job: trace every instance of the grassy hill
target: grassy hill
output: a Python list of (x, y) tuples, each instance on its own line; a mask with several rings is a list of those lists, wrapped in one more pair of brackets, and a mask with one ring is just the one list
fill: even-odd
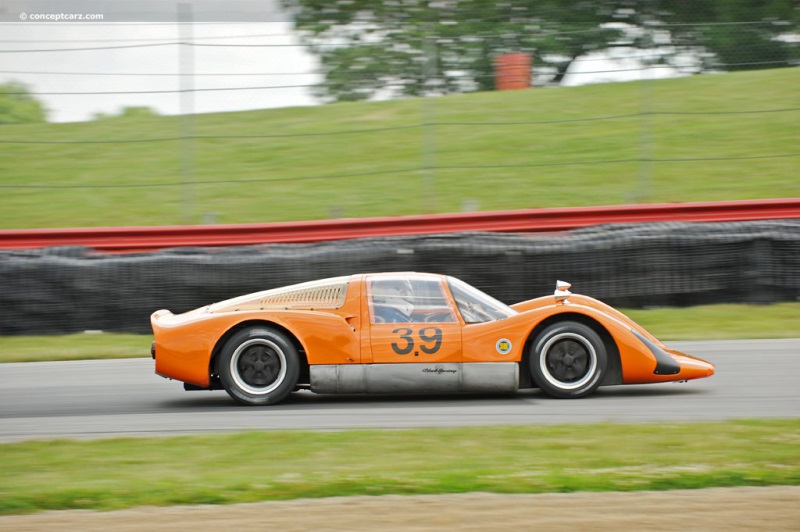
[(800, 196), (800, 67), (673, 79), (522, 91), (475, 93), (455, 96), (202, 115), (193, 118), (194, 184), (187, 184), (182, 168), (181, 117), (119, 118), (87, 123), (0, 126), (0, 228), (148, 225), (199, 223), (207, 212), (219, 223), (258, 222), (460, 211), (465, 205), (482, 210), (652, 202), (717, 200)]

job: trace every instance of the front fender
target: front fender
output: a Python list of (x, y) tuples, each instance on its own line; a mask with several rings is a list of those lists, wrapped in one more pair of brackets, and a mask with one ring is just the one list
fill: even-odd
[(650, 333), (623, 313), (600, 301), (587, 296), (574, 294), (569, 297), (569, 303), (554, 303), (552, 297), (545, 297), (520, 303), (513, 308), (539, 317), (544, 309), (549, 309), (551, 315), (574, 313), (586, 316), (601, 324), (608, 332), (614, 341), (619, 351), (623, 384), (651, 383), (695, 379), (709, 376), (714, 373), (714, 366), (705, 361), (668, 348)]

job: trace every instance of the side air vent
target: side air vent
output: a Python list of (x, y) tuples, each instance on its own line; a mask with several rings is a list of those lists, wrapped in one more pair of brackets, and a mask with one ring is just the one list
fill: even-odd
[(216, 303), (208, 307), (208, 312), (214, 313), (219, 312), (288, 309), (337, 309), (343, 306), (345, 301), (349, 280), (349, 276), (309, 282), (259, 292)]
[(346, 293), (347, 283), (338, 283), (315, 287), (290, 287), (283, 289), (277, 289), (273, 293), (264, 295), (260, 302), (260, 307), (279, 308), (313, 308), (336, 309), (341, 307), (344, 303)]

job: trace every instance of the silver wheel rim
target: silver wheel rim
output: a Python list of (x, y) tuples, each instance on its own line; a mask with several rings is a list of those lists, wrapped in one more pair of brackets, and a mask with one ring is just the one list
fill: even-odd
[[(286, 357), (281, 347), (270, 340), (262, 338), (256, 338), (246, 341), (238, 346), (231, 357), (229, 369), (234, 382), (242, 390), (251, 395), (265, 395), (271, 393), (283, 383), (287, 370)], [(269, 381), (262, 386), (255, 383), (265, 379)], [(263, 355), (259, 355), (259, 347)], [(264, 361), (269, 358), (271, 362)], [(259, 378), (259, 373), (264, 375)], [(269, 377), (274, 374), (274, 378)]]
[[(578, 334), (569, 332), (565, 332), (556, 335), (549, 339), (543, 346), (539, 359), (539, 364), (541, 372), (545, 379), (553, 386), (563, 390), (575, 390), (583, 387), (596, 378), (597, 362), (597, 355), (595, 350), (591, 343), (584, 337)], [(559, 343), (571, 341), (580, 346), (587, 359), (586, 369), (582, 371), (583, 376), (577, 380), (562, 380), (555, 375), (552, 368), (554, 361), (551, 349)]]

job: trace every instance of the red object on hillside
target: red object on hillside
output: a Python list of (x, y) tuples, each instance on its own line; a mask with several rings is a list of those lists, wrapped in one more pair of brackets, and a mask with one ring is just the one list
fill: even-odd
[(495, 77), (495, 86), (496, 90), (513, 90), (530, 88), (532, 75), (532, 59), (530, 54), (522, 53), (510, 53), (496, 56), (494, 61)]
[(298, 243), (372, 237), (432, 234), (477, 231), (526, 233), (563, 231), (601, 224), (618, 223), (677, 222), (721, 222), (800, 218), (800, 198), (782, 199), (608, 206), (534, 209), (370, 218), (325, 220), (256, 224), (177, 226), (33, 229), (0, 231), (0, 249), (27, 249), (57, 246), (86, 246), (100, 251), (116, 253), (148, 251), (172, 247), (249, 245), (269, 243)]

